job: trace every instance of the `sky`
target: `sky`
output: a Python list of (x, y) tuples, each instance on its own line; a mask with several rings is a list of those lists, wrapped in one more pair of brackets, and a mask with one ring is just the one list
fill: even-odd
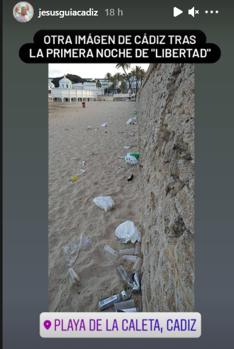
[[(49, 64), (48, 71), (49, 78), (58, 77), (68, 74), (72, 74), (80, 76), (82, 78), (100, 78), (100, 79), (105, 77), (106, 73), (110, 73), (113, 75), (118, 72), (123, 73), (123, 71), (120, 67), (120, 69), (115, 68), (116, 64), (105, 64), (101, 63), (103, 64)], [(142, 68), (146, 71), (148, 68), (149, 64), (131, 64), (131, 66), (130, 70), (134, 68), (135, 68), (136, 65), (141, 67)]]

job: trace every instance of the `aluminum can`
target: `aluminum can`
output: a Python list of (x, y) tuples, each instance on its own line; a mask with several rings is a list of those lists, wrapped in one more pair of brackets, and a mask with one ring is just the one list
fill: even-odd
[(106, 299), (99, 302), (99, 309), (102, 310), (103, 310), (111, 306), (115, 303), (120, 302), (120, 296), (117, 294), (118, 295), (114, 295)]

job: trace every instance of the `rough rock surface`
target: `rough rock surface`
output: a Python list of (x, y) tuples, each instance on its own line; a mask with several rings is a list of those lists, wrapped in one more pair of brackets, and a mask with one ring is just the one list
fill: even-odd
[(143, 312), (163, 312), (167, 311), (176, 312), (186, 312), (194, 310), (194, 164), (194, 64), (150, 64), (143, 86), (139, 92), (137, 101), (140, 162), (140, 169), (142, 178), (140, 191), (144, 204), (141, 220), (143, 262), (142, 269), (142, 290)]

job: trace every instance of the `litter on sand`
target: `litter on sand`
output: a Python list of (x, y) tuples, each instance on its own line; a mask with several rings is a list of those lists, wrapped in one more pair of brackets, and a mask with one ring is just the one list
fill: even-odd
[[(138, 164), (138, 160), (136, 159), (139, 157), (139, 154), (131, 153), (132, 154), (128, 153), (125, 157), (125, 160), (126, 162), (132, 164), (130, 165)], [(137, 154), (138, 156), (136, 156)]]
[(130, 262), (134, 262), (135, 263), (136, 262), (138, 257), (133, 255), (123, 255), (123, 259)]
[(125, 222), (121, 224), (116, 228), (115, 233), (118, 238), (125, 240), (129, 240), (133, 243), (137, 242), (136, 241), (140, 242), (141, 240), (141, 234), (132, 221), (125, 221)]
[(65, 257), (67, 261), (67, 265), (70, 267), (73, 265), (76, 260), (78, 256), (80, 251), (86, 249), (89, 244), (90, 246), (91, 241), (90, 238), (89, 240), (85, 234), (81, 234), (76, 240), (73, 244), (69, 244), (69, 245), (63, 247), (63, 250), (65, 254)]
[(78, 180), (78, 176), (76, 175), (72, 176), (68, 179), (70, 181), (74, 181)]
[(130, 156), (132, 156), (138, 159), (139, 157), (139, 153), (130, 153)]
[(135, 249), (134, 248), (131, 248), (127, 249), (119, 250), (119, 254), (127, 255), (130, 254), (130, 255), (134, 254)]
[(120, 302), (120, 298), (119, 294), (115, 294), (117, 295), (112, 295), (112, 296), (99, 302), (99, 309), (102, 310), (103, 310), (109, 307), (118, 302)]
[(130, 281), (130, 279), (126, 271), (122, 265), (119, 265), (117, 268), (118, 271), (122, 280), (123, 280), (126, 285), (128, 285)]
[(129, 149), (131, 147), (129, 146), (124, 146), (125, 149)]
[(75, 272), (72, 268), (69, 268), (68, 271), (74, 284), (80, 285), (78, 284), (80, 284), (80, 280), (79, 278)]
[(107, 122), (103, 124), (102, 123), (101, 127), (107, 127), (108, 123)]
[(111, 254), (112, 256), (117, 257), (118, 256), (118, 252), (117, 252), (110, 247), (109, 245), (105, 245), (104, 248), (104, 250)]
[(93, 201), (96, 205), (102, 209), (106, 210), (104, 211), (106, 212), (112, 210), (112, 208), (113, 208), (115, 204), (113, 200), (110, 196), (99, 196), (101, 197), (97, 197), (93, 199)]
[(127, 122), (127, 126), (128, 125), (132, 124), (130, 125), (136, 125), (137, 123), (137, 117), (132, 117), (134, 118), (130, 118)]
[(133, 270), (137, 272), (139, 271), (142, 261), (143, 260), (139, 257), (137, 257), (137, 259), (133, 267)]
[(70, 181), (74, 181), (78, 180), (79, 176), (82, 176), (86, 171), (82, 169), (80, 169), (79, 173), (75, 175), (70, 177), (69, 180)]

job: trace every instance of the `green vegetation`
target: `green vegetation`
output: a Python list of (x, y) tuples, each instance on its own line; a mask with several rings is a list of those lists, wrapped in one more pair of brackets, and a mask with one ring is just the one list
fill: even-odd
[(100, 87), (101, 89), (102, 85), (99, 80), (97, 80), (96, 85), (99, 89)]
[[(87, 82), (87, 80), (85, 79), (83, 79), (79, 76), (71, 74), (66, 74), (66, 78), (68, 78), (73, 83), (80, 83)], [(63, 76), (59, 77), (53, 78), (53, 81), (52, 81), (55, 86), (55, 87), (59, 87), (59, 80), (60, 80), (65, 76)]]
[[(118, 72), (112, 76), (111, 73), (106, 73), (104, 79), (112, 83), (108, 88), (105, 88), (105, 93), (117, 91), (119, 93), (127, 93), (128, 89), (132, 90), (132, 85), (133, 81), (137, 83), (134, 89), (137, 94), (139, 88), (142, 84), (145, 74), (145, 70), (138, 66), (131, 70), (131, 64), (120, 63), (116, 65), (117, 69), (121, 68), (123, 70), (123, 74)], [(77, 75), (71, 74), (66, 74), (66, 77), (73, 83), (79, 83), (90, 82), (84, 79)], [(64, 76), (53, 78), (53, 83), (55, 87), (59, 87), (59, 82)], [(90, 81), (95, 83), (98, 88), (102, 87), (101, 81)], [(128, 88), (126, 82), (128, 82)]]

